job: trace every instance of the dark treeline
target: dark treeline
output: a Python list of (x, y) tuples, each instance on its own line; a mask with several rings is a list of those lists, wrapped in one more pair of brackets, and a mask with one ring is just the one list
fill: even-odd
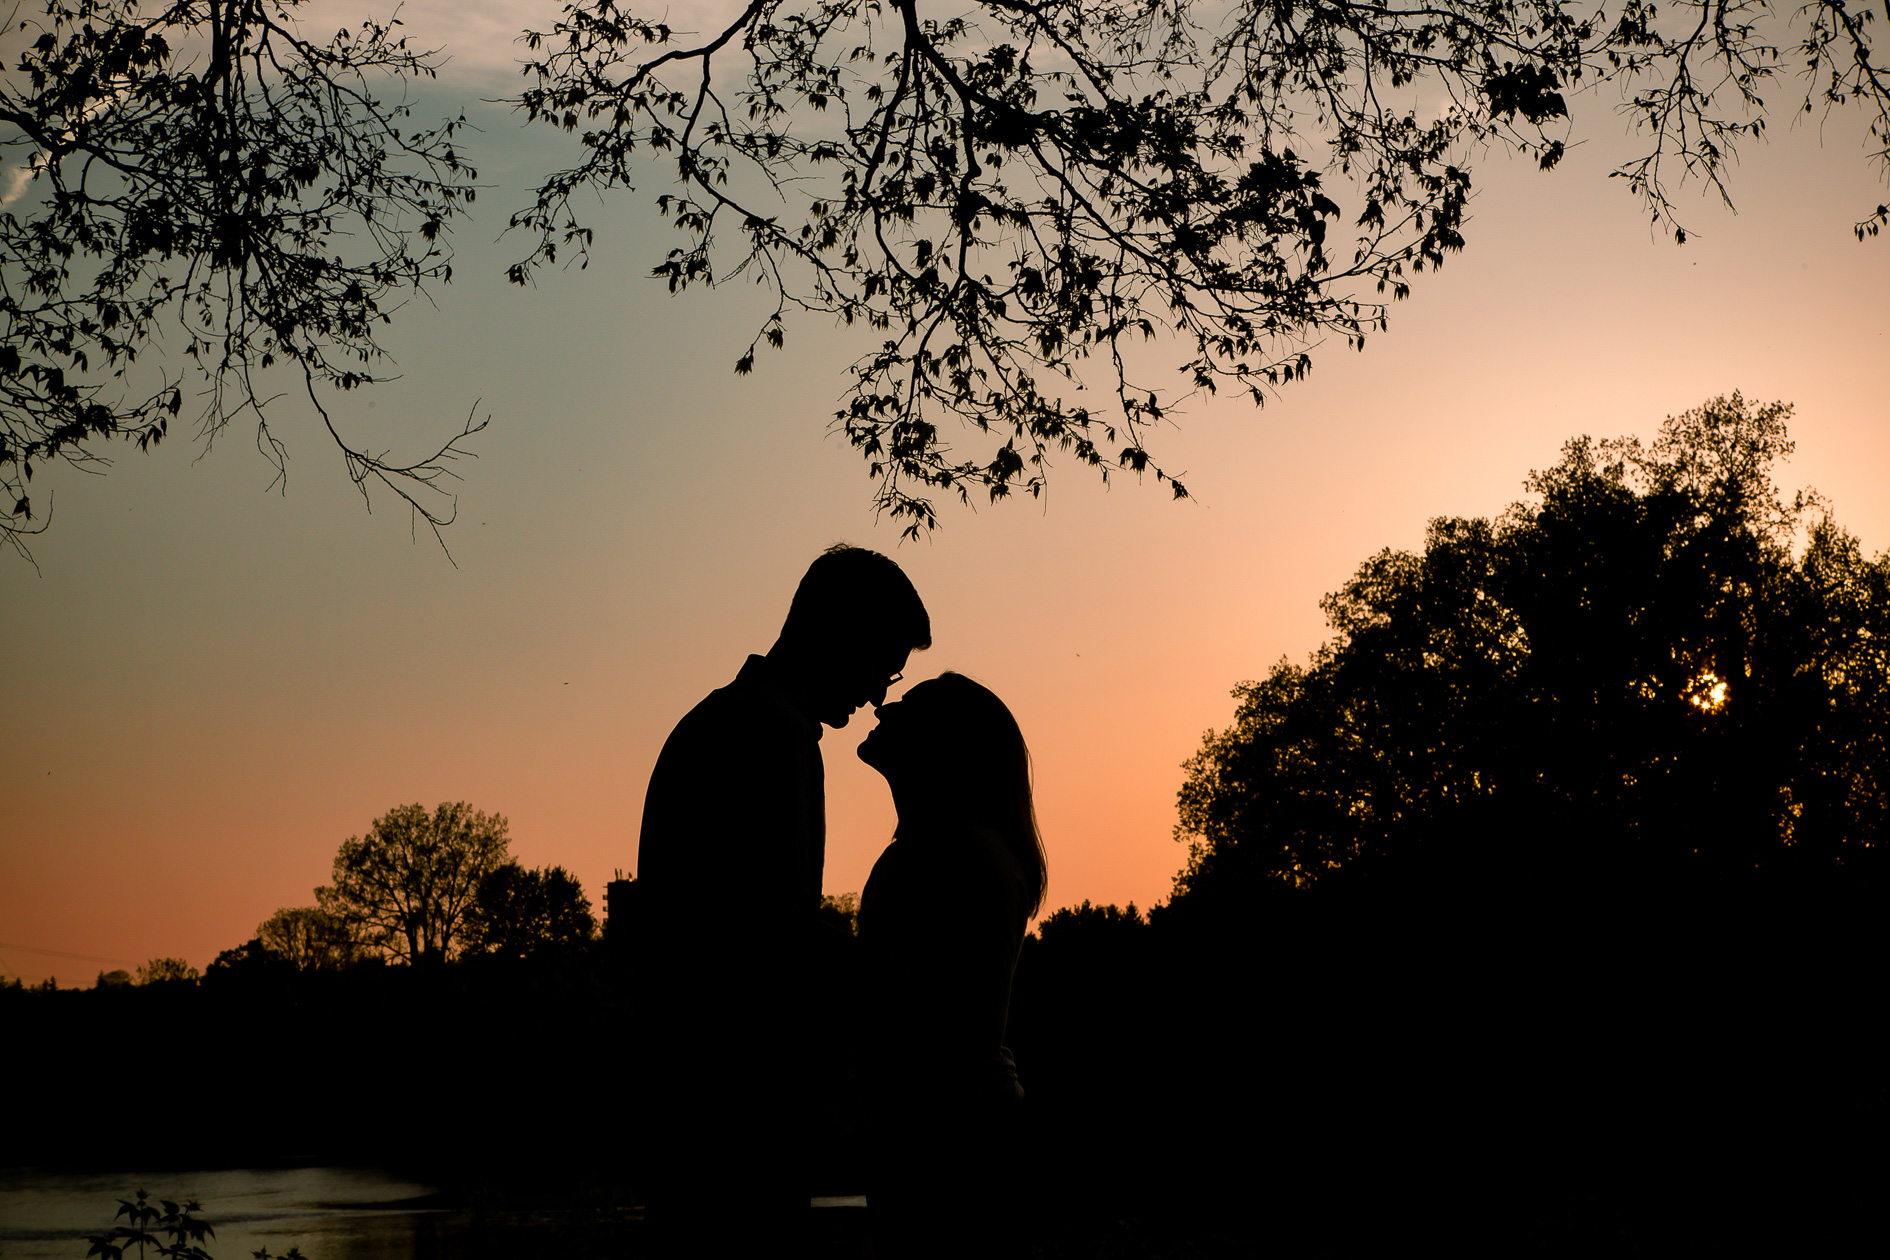
[(489, 952), (431, 966), (391, 964), (375, 956), (339, 968), (301, 969), (252, 945), (228, 952), (238, 961), (209, 968), (200, 980), (0, 992), (9, 1014), (12, 1080), (34, 1084), (16, 1095), (4, 1151), (5, 1162), (124, 1166), (267, 1165), (286, 1160), (368, 1161), (425, 1171), (494, 1156), (501, 1164), (526, 1155), (513, 1141), (577, 1140), (593, 1124), (614, 1075), (609, 1037), (618, 997), (596, 941), (523, 959)]
[(254, 938), (222, 951), (201, 975), (181, 959), (154, 958), (137, 970), (100, 973), (92, 990), (0, 990), (17, 1032), (6, 1047), (13, 1080), (33, 1082), (14, 1109), (0, 1161), (90, 1165), (270, 1164), (285, 1160), (370, 1161), (449, 1178), (488, 1164), (496, 1171), (573, 1160), (588, 1149), (620, 1068), (622, 1022), (633, 988), (607, 950), (581, 884), (560, 866), (528, 870), (510, 856), (506, 819), (457, 803), (399, 806), (338, 847), (330, 884), (314, 890), (315, 905), (282, 908), (258, 925)]
[[(1881, 1171), (1857, 1142), (1889, 1119), (1875, 1014), (1884, 983), (1885, 826), (1890, 820), (1890, 557), (1868, 560), (1816, 497), (1776, 490), (1787, 411), (1734, 397), (1670, 420), (1656, 443), (1575, 441), (1500, 519), (1433, 521), (1421, 554), (1382, 552), (1326, 603), (1336, 637), (1310, 659), (1237, 689), (1238, 712), (1189, 762), (1178, 831), (1190, 854), (1170, 899), (1149, 911), (1087, 904), (1051, 914), (1024, 944), (1009, 1027), (1035, 1126), (1026, 1153), (1041, 1255), (1214, 1255), (1266, 1245), (1328, 1251), (1352, 1239), (1514, 1250), (1687, 1248), (1773, 1236), (1798, 1249), (1857, 1220)], [(632, 1197), (646, 1166), (629, 1079), (653, 1079), (637, 1056), (689, 1055), (689, 1034), (642, 1036), (633, 883), (613, 884), (607, 926), (490, 847), (464, 926), (412, 933), (344, 896), (343, 857), (368, 870), (365, 841), (348, 842), (314, 927), (379, 946), (291, 954), (259, 939), (227, 954), (203, 976), (83, 991), (0, 993), (23, 1094), (5, 1154), (99, 1162), (370, 1159), (450, 1178), (581, 1175)], [(807, 1146), (833, 1194), (859, 1189), (854, 1104), (838, 1071), (825, 1124)], [(837, 991), (822, 997), (842, 1046), (855, 1010)], [(834, 898), (825, 913), (844, 926), (854, 907)]]

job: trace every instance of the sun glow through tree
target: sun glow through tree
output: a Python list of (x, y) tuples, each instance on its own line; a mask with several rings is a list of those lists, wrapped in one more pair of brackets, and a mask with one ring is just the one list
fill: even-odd
[(1728, 684), (1713, 671), (1706, 671), (1695, 680), (1689, 690), (1688, 698), (1691, 704), (1705, 712), (1716, 712), (1724, 706), (1728, 693)]

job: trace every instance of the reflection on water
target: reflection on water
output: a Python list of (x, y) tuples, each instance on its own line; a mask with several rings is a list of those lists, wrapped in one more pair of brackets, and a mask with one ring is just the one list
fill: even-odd
[(431, 1188), (370, 1170), (319, 1167), (291, 1169), (109, 1174), (46, 1173), (29, 1170), (0, 1170), (0, 1258), (7, 1260), (85, 1260), (87, 1235), (109, 1231), (119, 1201), (142, 1187), (155, 1199), (196, 1199), (216, 1233), (205, 1247), (216, 1260), (245, 1260), (264, 1247), (275, 1257), (296, 1246), (311, 1260), (423, 1260), (437, 1254), (440, 1230), (458, 1223), (459, 1214), (426, 1205)]

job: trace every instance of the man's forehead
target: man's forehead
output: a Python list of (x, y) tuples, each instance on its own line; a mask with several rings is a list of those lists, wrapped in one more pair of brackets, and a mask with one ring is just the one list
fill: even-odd
[(841, 668), (862, 673), (884, 674), (888, 675), (903, 672), (911, 654), (910, 647), (890, 644), (885, 641), (857, 640), (850, 645), (836, 645), (837, 651), (832, 658)]

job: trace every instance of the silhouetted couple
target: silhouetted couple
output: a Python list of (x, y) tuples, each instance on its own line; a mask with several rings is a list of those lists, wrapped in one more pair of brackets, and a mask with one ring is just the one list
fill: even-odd
[[(662, 749), (645, 798), (638, 871), (643, 919), (639, 968), (648, 999), (640, 1101), (646, 1106), (651, 1231), (681, 1254), (782, 1255), (803, 1235), (819, 1133), (857, 1127), (876, 1247), (881, 1256), (1004, 1254), (1016, 1244), (1012, 1215), (1022, 1089), (1004, 1040), (1011, 981), (1027, 919), (1042, 899), (1046, 869), (1033, 811), (1028, 748), (1009, 709), (983, 685), (951, 672), (912, 687), (899, 703), (884, 703), (913, 651), (931, 646), (929, 614), (897, 564), (876, 552), (840, 545), (817, 558), (798, 587), (777, 643), (683, 717)], [(886, 777), (899, 815), (895, 838), (876, 863), (861, 899), (858, 941), (820, 918), (825, 829), (821, 724), (841, 728), (861, 705), (875, 705), (879, 721), (858, 755)], [(815, 1101), (851, 1071), (862, 1089), (864, 1116), (815, 1114)]]

